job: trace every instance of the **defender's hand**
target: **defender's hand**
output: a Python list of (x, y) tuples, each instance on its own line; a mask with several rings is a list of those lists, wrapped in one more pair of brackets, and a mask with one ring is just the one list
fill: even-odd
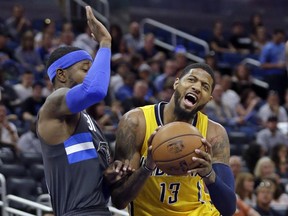
[(124, 163), (121, 161), (117, 160), (110, 164), (109, 166), (104, 172), (104, 176), (107, 181), (109, 184), (113, 184), (118, 181), (120, 180), (127, 175), (132, 173), (133, 171), (129, 163), (129, 160), (125, 160)]
[(100, 46), (109, 47), (111, 47), (111, 42), (112, 38), (109, 32), (106, 28), (102, 23), (98, 21), (94, 15), (90, 6), (86, 6), (86, 10), (87, 22), (90, 29), (92, 33), (92, 37), (101, 44), (100, 45)]

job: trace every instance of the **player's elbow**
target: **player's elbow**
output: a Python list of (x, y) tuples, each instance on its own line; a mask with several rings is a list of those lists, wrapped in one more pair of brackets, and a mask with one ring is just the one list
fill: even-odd
[(234, 214), (236, 211), (236, 195), (234, 194), (233, 198), (231, 195), (231, 201), (227, 207), (225, 208), (225, 212), (221, 212), (222, 215), (225, 216), (229, 216), (234, 215)]
[(106, 97), (108, 89), (104, 88), (98, 88), (96, 92), (95, 91), (94, 95), (97, 99), (102, 100)]

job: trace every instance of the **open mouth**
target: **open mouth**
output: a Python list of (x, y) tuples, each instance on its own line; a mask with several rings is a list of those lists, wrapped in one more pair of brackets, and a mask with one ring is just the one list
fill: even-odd
[(197, 96), (194, 95), (190, 93), (189, 93), (185, 95), (184, 101), (186, 105), (190, 106), (190, 107), (195, 105), (198, 99)]

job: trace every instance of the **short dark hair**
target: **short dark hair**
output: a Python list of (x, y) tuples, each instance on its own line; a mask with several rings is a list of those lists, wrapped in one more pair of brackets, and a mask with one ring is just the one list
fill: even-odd
[(211, 93), (213, 91), (216, 83), (215, 82), (215, 77), (213, 69), (207, 64), (205, 63), (194, 63), (192, 64), (191, 64), (184, 68), (180, 75), (179, 79), (180, 79), (186, 75), (191, 69), (200, 68), (207, 72), (212, 78), (213, 80), (212, 89)]
[[(53, 51), (49, 57), (46, 64), (46, 69), (47, 71), (50, 66), (51, 65), (57, 60), (67, 54), (71, 52), (78, 51), (76, 50), (81, 50), (80, 48), (71, 46), (62, 46), (64, 47), (60, 47)], [(53, 78), (52, 83), (54, 83), (55, 78)]]

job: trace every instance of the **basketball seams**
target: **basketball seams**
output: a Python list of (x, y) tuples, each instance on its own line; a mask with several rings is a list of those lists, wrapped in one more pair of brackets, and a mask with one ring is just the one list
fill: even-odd
[[(195, 134), (190, 133), (186, 134), (182, 134), (171, 138), (166, 140), (163, 142), (157, 145), (157, 147), (153, 149), (152, 147), (152, 154), (155, 152), (153, 151), (155, 151), (165, 143), (177, 138), (181, 137), (190, 136), (190, 135), (193, 136), (197, 136), (202, 138), (202, 136), (198, 134)], [(152, 145), (153, 147), (153, 141), (155, 138), (154, 136), (154, 139), (152, 141)]]
[[(154, 160), (154, 162), (164, 163), (168, 162), (172, 162), (178, 160), (182, 158), (184, 158), (189, 155), (195, 152), (195, 150), (193, 150), (193, 151), (188, 153), (185, 155), (181, 155), (181, 157), (173, 159), (174, 160), (157, 160), (159, 161)], [(204, 145), (203, 143), (198, 147), (196, 148), (199, 149)]]

